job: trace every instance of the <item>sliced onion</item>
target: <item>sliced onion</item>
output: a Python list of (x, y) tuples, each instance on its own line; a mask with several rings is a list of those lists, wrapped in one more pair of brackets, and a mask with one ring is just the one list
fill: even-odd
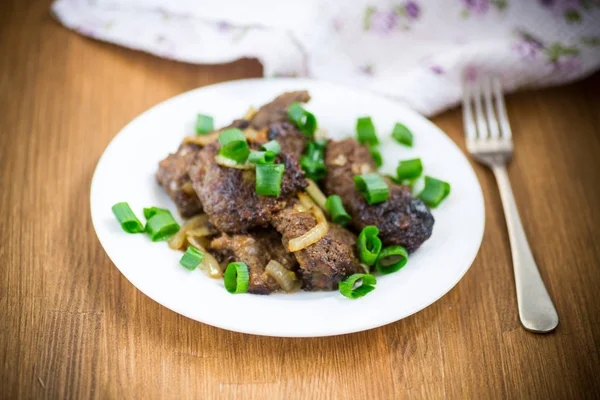
[(243, 130), (243, 133), (246, 138), (249, 142), (255, 142), (257, 139), (258, 135), (258, 131), (253, 128), (247, 128)]
[(278, 262), (274, 260), (270, 260), (266, 267), (266, 271), (279, 285), (284, 291), (289, 292), (293, 291), (296, 288), (297, 278), (294, 272), (288, 270), (284, 267)]
[(244, 120), (250, 121), (248, 120), (250, 120), (256, 115), (257, 111), (254, 107), (250, 106), (250, 107), (242, 118)]
[(211, 226), (207, 225), (204, 225), (197, 228), (193, 229), (187, 231), (187, 236), (198, 237), (204, 237), (214, 235), (218, 233), (218, 231)]
[(171, 249), (176, 250), (180, 250), (184, 247), (186, 239), (186, 235), (182, 228), (180, 230), (171, 237), (168, 241), (168, 245)]
[(168, 244), (171, 249), (178, 250), (185, 248), (186, 241), (187, 231), (198, 228), (202, 226), (206, 226), (208, 222), (208, 216), (205, 214), (200, 214), (193, 217), (187, 221), (183, 224), (178, 232), (169, 239)]
[(220, 133), (219, 131), (215, 131), (215, 132), (208, 134), (204, 135), (190, 136), (185, 137), (183, 140), (184, 143), (193, 143), (203, 147), (216, 141), (217, 141)]
[(328, 136), (328, 133), (326, 129), (322, 128), (319, 128), (315, 131), (314, 136), (315, 140), (326, 140)]
[(296, 203), (294, 206), (294, 211), (301, 213), (304, 213), (309, 211), (308, 209), (301, 204), (300, 203)]
[(188, 244), (198, 248), (202, 247), (203, 248), (208, 248), (210, 244), (210, 239), (207, 237), (201, 237), (187, 236), (186, 239)]
[(212, 278), (221, 278), (223, 274), (223, 271), (220, 265), (213, 255), (206, 250), (205, 238), (200, 238), (189, 236), (188, 235), (187, 239), (190, 245), (194, 247), (204, 254), (204, 257), (198, 268), (204, 272), (208, 276)]
[(298, 193), (298, 198), (300, 202), (300, 203), (305, 209), (310, 210), (315, 206), (315, 204), (310, 198), (310, 197), (303, 193)]
[(362, 268), (363, 272), (363, 273), (368, 274), (370, 273), (370, 267), (363, 263), (360, 263), (360, 267)]
[(288, 248), (290, 252), (295, 252), (303, 249), (317, 242), (326, 235), (328, 228), (328, 224), (321, 208), (317, 207), (307, 195), (303, 193), (299, 193), (298, 196), (302, 205), (310, 210), (315, 217), (317, 224), (307, 232), (300, 236), (289, 241)]
[(182, 191), (190, 195), (195, 194), (195, 189), (194, 191), (193, 185), (191, 181), (188, 181), (181, 186)]
[(222, 166), (232, 168), (243, 170), (247, 170), (255, 168), (255, 165), (251, 163), (246, 162), (243, 164), (239, 164), (234, 160), (224, 157), (220, 155), (216, 155), (215, 158), (216, 163)]
[(321, 209), (325, 211), (327, 210), (326, 205), (326, 197), (316, 183), (311, 179), (306, 179), (309, 185), (306, 187), (306, 191), (311, 198)]

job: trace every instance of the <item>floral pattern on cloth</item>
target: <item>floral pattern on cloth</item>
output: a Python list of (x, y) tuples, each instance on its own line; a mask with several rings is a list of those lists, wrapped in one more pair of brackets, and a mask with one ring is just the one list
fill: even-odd
[(223, 63), (246, 57), (257, 58), (263, 63), (265, 76), (312, 77), (367, 88), (406, 103), (426, 115), (432, 115), (460, 102), (463, 81), (493, 75), (500, 79), (506, 91), (566, 83), (587, 76), (600, 68), (600, 0), (356, 0), (352, 2), (334, 2), (327, 0), (308, 0), (293, 3), (276, 0), (223, 0), (219, 2), (193, 0), (58, 0), (52, 4), (52, 14), (64, 25), (82, 35), (154, 54), (161, 57), (193, 63)]

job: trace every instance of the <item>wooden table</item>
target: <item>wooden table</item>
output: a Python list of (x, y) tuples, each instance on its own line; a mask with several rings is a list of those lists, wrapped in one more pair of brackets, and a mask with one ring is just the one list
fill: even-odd
[[(222, 66), (195, 66), (170, 61), (86, 39), (64, 29), (49, 17), (47, 1), (36, 1), (27, 6), (17, 0), (4, 2), (0, 11), (0, 381), (0, 398), (212, 398), (216, 397), (297, 398), (590, 398), (600, 396), (600, 299), (600, 74), (570, 86), (508, 95), (508, 111), (515, 134), (516, 154), (509, 171), (523, 223), (562, 322), (554, 334), (536, 335), (522, 330), (518, 320), (509, 246), (500, 200), (491, 172), (473, 163), (486, 199), (486, 230), (481, 250), (471, 269), (453, 290), (430, 307), (406, 319), (375, 330), (338, 337), (306, 339), (282, 339), (243, 335), (207, 326), (171, 312), (143, 295), (112, 265), (95, 236), (89, 214), (89, 185), (96, 163), (109, 141), (128, 121), (151, 106), (174, 95), (209, 83), (262, 75), (259, 63), (247, 60)], [(432, 119), (464, 150), (460, 109), (454, 109)]]

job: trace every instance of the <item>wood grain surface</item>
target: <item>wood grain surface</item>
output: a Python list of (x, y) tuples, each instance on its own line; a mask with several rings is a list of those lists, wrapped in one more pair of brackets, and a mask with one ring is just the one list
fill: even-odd
[[(104, 398), (244, 398), (271, 399), (372, 398), (451, 399), (522, 398), (558, 399), (599, 398), (600, 342), (600, 75), (563, 87), (508, 95), (508, 111), (515, 135), (516, 154), (509, 170), (515, 195), (536, 258), (562, 321), (554, 334), (536, 335), (522, 330), (518, 320), (509, 246), (499, 196), (491, 172), (473, 163), (486, 199), (486, 227), (482, 248), (470, 271), (448, 295), (418, 314), (379, 329), (339, 337), (304, 339), (279, 339), (233, 333), (204, 325), (173, 313), (146, 297), (125, 279), (106, 256), (93, 231), (89, 210), (89, 187), (95, 165), (110, 140), (131, 119), (158, 102), (185, 91), (210, 83), (261, 75), (261, 65), (249, 59), (222, 66), (197, 66), (174, 62), (87, 39), (61, 27), (48, 15), (49, 2), (6, 0), (0, 6), (0, 398)], [(432, 119), (464, 150), (460, 109), (454, 109)]]

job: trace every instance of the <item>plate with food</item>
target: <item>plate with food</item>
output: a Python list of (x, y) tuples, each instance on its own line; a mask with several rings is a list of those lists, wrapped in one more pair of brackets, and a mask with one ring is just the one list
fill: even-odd
[(99, 161), (91, 184), (91, 215), (98, 238), (113, 263), (134, 286), (165, 307), (190, 318), (217, 327), (250, 334), (291, 337), (327, 336), (356, 332), (392, 323), (423, 309), (448, 292), (468, 270), (481, 244), (484, 226), (484, 204), (481, 189), (472, 168), (457, 146), (436, 126), (416, 112), (396, 102), (367, 91), (306, 79), (256, 79), (228, 82), (193, 90), (160, 103), (134, 119), (111, 141)]

